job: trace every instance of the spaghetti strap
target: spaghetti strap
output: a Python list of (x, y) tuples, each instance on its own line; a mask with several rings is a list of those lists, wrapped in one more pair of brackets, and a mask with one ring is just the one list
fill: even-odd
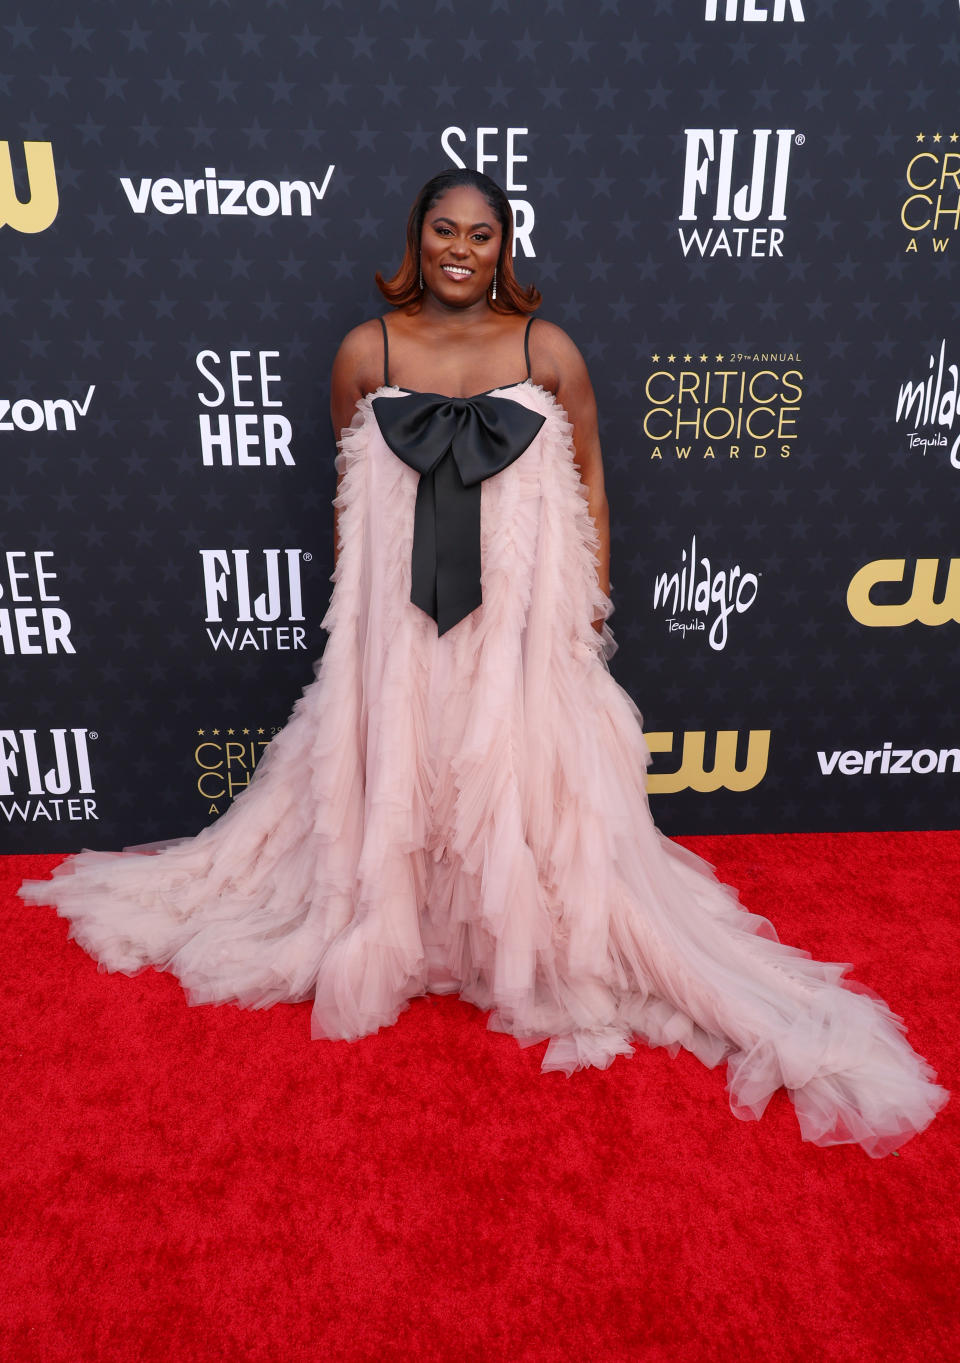
[(532, 315), (528, 320), (525, 330), (524, 337), (524, 352), (527, 372), (526, 376), (528, 380), (532, 377), (529, 347), (529, 335), (532, 323), (535, 319)]
[(389, 349), (388, 334), (385, 319), (381, 316), (379, 319), (383, 334), (384, 364), (384, 386), (389, 387)]

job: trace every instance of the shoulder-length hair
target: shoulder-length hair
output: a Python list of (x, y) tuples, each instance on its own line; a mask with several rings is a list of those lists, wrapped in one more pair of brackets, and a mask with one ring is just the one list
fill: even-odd
[(379, 270), (375, 276), (377, 285), (386, 300), (395, 307), (401, 308), (422, 303), (423, 292), (419, 284), (420, 243), (425, 216), (447, 191), (456, 187), (467, 186), (477, 189), (485, 198), (498, 220), (502, 235), (496, 276), (497, 298), (492, 299), (488, 288), (488, 305), (498, 313), (532, 313), (541, 304), (541, 293), (535, 286), (521, 287), (516, 278), (512, 264), (513, 216), (509, 201), (500, 186), (488, 175), (468, 169), (450, 169), (437, 174), (422, 187), (409, 213), (406, 229), (406, 248), (400, 267), (391, 279), (385, 280)]

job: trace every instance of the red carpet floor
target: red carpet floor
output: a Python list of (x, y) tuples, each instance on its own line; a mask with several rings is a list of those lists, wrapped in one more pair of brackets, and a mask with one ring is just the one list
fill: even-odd
[[(453, 998), (420, 998), (391, 1028), (355, 1044), (309, 1041), (309, 1004), (247, 1014), (233, 1007), (188, 1008), (176, 980), (150, 970), (133, 979), (100, 973), (52, 910), (25, 907), (12, 893), (23, 877), (45, 876), (58, 857), (3, 859), (3, 935), (0, 1358), (16, 1363), (547, 1363), (878, 1362), (960, 1357), (956, 1312), (959, 1196), (956, 1096), (930, 1128), (895, 1155), (874, 1162), (858, 1148), (803, 1145), (786, 1095), (778, 1094), (760, 1123), (740, 1123), (728, 1110), (722, 1070), (641, 1046), (604, 1072), (540, 1075), (543, 1044), (523, 1050), (510, 1037), (485, 1030), (485, 1015)], [(960, 833), (684, 839), (776, 925), (782, 938), (822, 959), (855, 962), (854, 975), (888, 999), (948, 1088), (957, 1092)]]

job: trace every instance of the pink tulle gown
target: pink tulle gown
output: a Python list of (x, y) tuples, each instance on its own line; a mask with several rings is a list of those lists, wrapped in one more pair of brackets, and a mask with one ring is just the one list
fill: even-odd
[(821, 962), (779, 941), (769, 921), (744, 909), (706, 863), (663, 837), (652, 822), (644, 787), (649, 755), (636, 706), (607, 669), (616, 645), (608, 625), (591, 626), (612, 607), (596, 580), (597, 535), (574, 459), (570, 425), (556, 398), (529, 379), (489, 392), (488, 414), (518, 404), (543, 422), (520, 456), (481, 483), (482, 604), (446, 630), (409, 598), (418, 473), (386, 443), (372, 400), (401, 401), (411, 392), (388, 385), (362, 399), (338, 446), (340, 551), (326, 617), (327, 646), (284, 729), (270, 742), (249, 785), (218, 820), (197, 835), (111, 852), (85, 850), (58, 865), (52, 881), (24, 882), (19, 892), (27, 902), (55, 905), (81, 946), (108, 970), (133, 973), (150, 964), (175, 974), (192, 1004), (233, 1001), (249, 1009), (312, 999), (312, 1036), (354, 1040), (393, 1023), (415, 995), (454, 992), (490, 1013), (488, 1024), (526, 1045), (546, 1039), (543, 1071), (607, 1066), (637, 1038), (675, 1053), (682, 1045), (711, 1067), (726, 1059), (731, 1108), (738, 1117), (757, 1118), (780, 1085), (791, 1095), (804, 1139), (823, 1145), (856, 1141), (873, 1157), (886, 1154), (926, 1127), (948, 1098), (929, 1065), (907, 1043), (902, 1022), (877, 996), (848, 987), (843, 964)]

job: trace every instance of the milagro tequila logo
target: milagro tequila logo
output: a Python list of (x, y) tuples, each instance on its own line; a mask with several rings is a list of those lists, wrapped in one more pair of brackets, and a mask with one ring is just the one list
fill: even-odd
[(0, 729), (0, 815), (8, 824), (97, 820), (95, 791), (92, 779), (88, 742), (98, 739), (98, 731), (81, 728), (20, 729)]
[(722, 19), (731, 22), (737, 21), (750, 22), (783, 22), (788, 19), (798, 22), (805, 22), (801, 0), (767, 0), (763, 5), (756, 0), (706, 0), (705, 19), (711, 21)]
[[(804, 145), (805, 135), (792, 129), (755, 129), (742, 135), (737, 128), (687, 128), (682, 203), (679, 222), (685, 222), (744, 225), (695, 227), (686, 232), (683, 227), (677, 229), (684, 257), (692, 252), (702, 257), (783, 257), (784, 228), (772, 225), (786, 221), (786, 202), (792, 147)], [(748, 178), (735, 187), (735, 178), (747, 173)], [(766, 225), (749, 226), (762, 218)]]
[(118, 177), (130, 209), (141, 216), (151, 209), (163, 215), (179, 214), (221, 216), (312, 216), (314, 202), (323, 200), (336, 167), (330, 163), (321, 182), (300, 180), (274, 182), (263, 179), (251, 181), (233, 178), (219, 178), (214, 167), (205, 168), (203, 178), (176, 179), (171, 177), (141, 178), (136, 182), (130, 177)]
[[(441, 148), (458, 169), (468, 169), (465, 155), (474, 163), (469, 168), (492, 175), (501, 180), (509, 196), (527, 191), (527, 183), (517, 177), (527, 173), (517, 168), (529, 158), (517, 149), (518, 139), (528, 137), (528, 127), (478, 127), (469, 133), (457, 126), (448, 126), (441, 134)], [(520, 249), (527, 258), (535, 257), (532, 235), (535, 223), (535, 213), (532, 205), (527, 198), (508, 197), (514, 218), (513, 255)]]
[(908, 437), (908, 447), (925, 455), (929, 452), (945, 452), (949, 444), (949, 461), (953, 468), (960, 469), (960, 433), (949, 443), (960, 411), (960, 371), (955, 363), (946, 364), (946, 342), (944, 338), (937, 354), (931, 354), (928, 360), (928, 374), (926, 379), (901, 383), (897, 399), (896, 421), (911, 427)]
[[(312, 553), (294, 549), (263, 549), (261, 562), (250, 565), (248, 549), (201, 549), (208, 640), (215, 651), (269, 650), (285, 651), (306, 649), (306, 630), (296, 622), (304, 622), (300, 562), (312, 562)], [(209, 626), (225, 624), (225, 616), (229, 627), (215, 630)], [(264, 590), (256, 591), (262, 581)]]
[(697, 555), (697, 539), (694, 534), (689, 552), (683, 549), (679, 570), (659, 574), (654, 583), (653, 608), (666, 613), (667, 630), (685, 639), (688, 633), (705, 633), (711, 649), (722, 652), (728, 641), (728, 622), (733, 614), (743, 614), (753, 606), (758, 596), (760, 575), (744, 570), (738, 563), (728, 568), (715, 569), (710, 558)]

